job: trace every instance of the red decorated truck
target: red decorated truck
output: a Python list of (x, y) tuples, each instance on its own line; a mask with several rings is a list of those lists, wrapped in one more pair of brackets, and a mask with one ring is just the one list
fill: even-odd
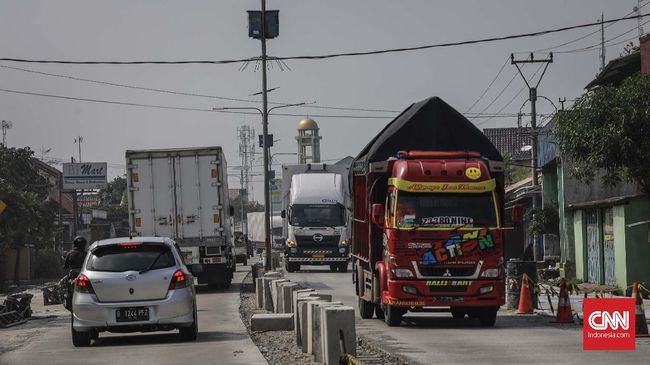
[(353, 274), (361, 318), (382, 317), (389, 326), (400, 325), (403, 315), (409, 311), (441, 310), (435, 307), (448, 307), (454, 318), (474, 317), (484, 326), (494, 326), (498, 309), (504, 302), (503, 233), (503, 160), (497, 149), (470, 121), (439, 98), (433, 97), (412, 105), (386, 126), (356, 157), (351, 171), (352, 209), (351, 221), (352, 235)]

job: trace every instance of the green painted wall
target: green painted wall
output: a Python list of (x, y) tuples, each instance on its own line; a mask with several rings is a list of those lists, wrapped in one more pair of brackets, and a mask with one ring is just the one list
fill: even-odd
[[(648, 223), (625, 228), (626, 248), (628, 253), (626, 262), (627, 264), (627, 285), (631, 285), (632, 281), (650, 283), (650, 260), (649, 225)], [(628, 225), (643, 221), (650, 220), (650, 199), (644, 196), (640, 196), (631, 200), (629, 204), (625, 206), (625, 224)]]
[(614, 240), (615, 262), (615, 271), (617, 286), (624, 288), (628, 286), (627, 277), (627, 249), (626, 238), (625, 215), (626, 205), (613, 206)]
[(573, 212), (573, 224), (575, 261), (576, 269), (576, 278), (585, 281), (587, 276), (586, 257), (586, 244), (585, 246), (586, 239), (585, 235), (584, 214), (582, 210), (577, 210)]

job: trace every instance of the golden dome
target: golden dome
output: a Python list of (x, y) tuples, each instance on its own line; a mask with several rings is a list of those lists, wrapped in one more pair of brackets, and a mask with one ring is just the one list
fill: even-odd
[(313, 119), (307, 118), (302, 120), (301, 120), (298, 125), (298, 130), (315, 130), (319, 129), (318, 125), (317, 124)]

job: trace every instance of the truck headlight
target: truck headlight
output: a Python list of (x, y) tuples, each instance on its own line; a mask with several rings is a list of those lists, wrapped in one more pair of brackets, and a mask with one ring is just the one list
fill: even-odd
[(342, 239), (344, 240), (341, 240), (340, 245), (341, 246), (347, 246), (348, 242), (346, 239)]
[(288, 240), (287, 241), (287, 246), (290, 247), (295, 247), (296, 245), (295, 241), (290, 239)]
[(396, 268), (398, 269), (394, 269), (393, 272), (396, 278), (410, 278), (414, 276), (411, 270), (410, 269), (402, 268)]
[(490, 278), (495, 278), (499, 276), (500, 274), (500, 269), (498, 268), (490, 268), (492, 269), (487, 269), (482, 272), (481, 277)]

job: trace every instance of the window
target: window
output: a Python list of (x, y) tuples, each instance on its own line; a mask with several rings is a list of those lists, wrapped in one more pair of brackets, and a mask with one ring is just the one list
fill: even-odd
[(491, 192), (482, 194), (456, 194), (446, 193), (442, 194), (422, 193), (415, 193), (400, 191), (397, 196), (396, 217), (397, 227), (423, 227), (444, 228), (465, 226), (470, 227), (497, 227), (497, 215)]
[(166, 245), (158, 244), (142, 244), (127, 246), (113, 245), (100, 247), (91, 252), (87, 265), (87, 270), (98, 271), (113, 272), (136, 271), (142, 271), (148, 269), (151, 265), (151, 270), (153, 270), (170, 267), (175, 265), (175, 260), (172, 252)]
[(345, 226), (344, 206), (340, 204), (294, 204), (291, 210), (291, 217), (290, 224), (294, 226)]

